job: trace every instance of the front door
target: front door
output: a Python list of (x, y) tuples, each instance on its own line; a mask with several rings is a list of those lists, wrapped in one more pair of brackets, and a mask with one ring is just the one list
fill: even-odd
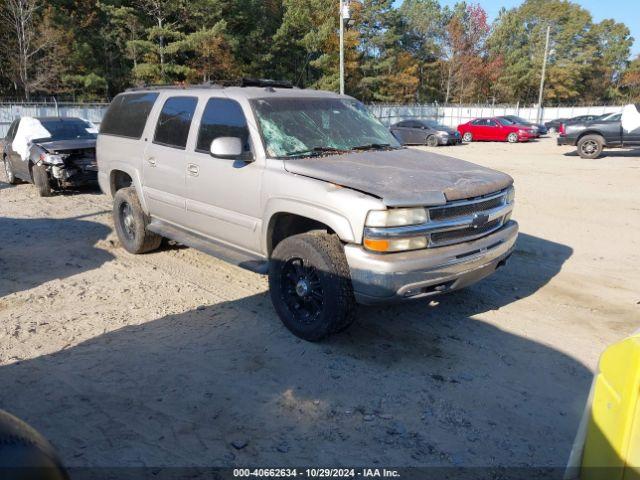
[(186, 201), (187, 217), (190, 229), (204, 235), (242, 248), (255, 253), (260, 251), (261, 212), (260, 203), (260, 187), (263, 168), (261, 164), (237, 159), (225, 159), (213, 157), (210, 153), (210, 146), (214, 139), (221, 137), (240, 137), (247, 152), (251, 150), (249, 132), (245, 115), (239, 103), (228, 98), (210, 98), (203, 111), (197, 134), (195, 148), (187, 153), (186, 178)]
[(187, 162), (185, 151), (192, 120), (197, 104), (197, 97), (170, 97), (165, 102), (159, 115), (152, 142), (149, 142), (144, 154), (143, 163), (143, 189), (149, 211), (152, 216), (170, 223), (180, 223), (184, 220), (186, 208), (185, 195), (185, 175)]

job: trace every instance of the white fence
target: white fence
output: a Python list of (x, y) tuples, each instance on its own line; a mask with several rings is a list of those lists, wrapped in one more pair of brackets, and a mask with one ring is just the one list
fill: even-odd
[[(453, 127), (479, 117), (488, 117), (508, 115), (515, 115), (532, 122), (537, 122), (539, 108), (535, 107), (476, 105), (454, 105), (442, 106), (434, 104), (431, 105), (369, 105), (371, 112), (387, 126), (406, 119), (423, 118), (434, 119), (445, 125)], [(559, 118), (569, 118), (581, 115), (601, 115), (607, 113), (620, 112), (623, 106), (586, 106), (584, 107), (547, 107), (542, 110), (542, 123)]]
[[(537, 121), (538, 111), (537, 107), (462, 105), (441, 106), (437, 104), (407, 105), (381, 105), (377, 104), (368, 106), (371, 112), (387, 126), (406, 119), (421, 118), (437, 119), (441, 123), (453, 127), (477, 117), (482, 117), (508, 115), (517, 115), (533, 122)], [(16, 118), (24, 116), (48, 116), (81, 117), (99, 126), (108, 104), (40, 103), (0, 103), (0, 138), (4, 137), (12, 121)], [(594, 114), (598, 115), (606, 113), (622, 111), (622, 106), (589, 106), (585, 107), (548, 107), (543, 109), (543, 122), (559, 118), (569, 118), (580, 115)]]
[(31, 116), (38, 117), (54, 117), (58, 116), (65, 117), (79, 117), (88, 120), (97, 125), (100, 124), (105, 111), (108, 105), (102, 104), (42, 103), (0, 103), (0, 138), (4, 137), (9, 127), (13, 120), (19, 117)]

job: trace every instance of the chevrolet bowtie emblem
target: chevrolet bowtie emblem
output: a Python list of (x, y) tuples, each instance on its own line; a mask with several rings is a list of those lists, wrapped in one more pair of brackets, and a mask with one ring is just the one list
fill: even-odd
[(474, 216), (471, 224), (472, 228), (476, 229), (481, 227), (485, 225), (489, 222), (489, 215), (481, 213), (478, 213), (474, 215)]

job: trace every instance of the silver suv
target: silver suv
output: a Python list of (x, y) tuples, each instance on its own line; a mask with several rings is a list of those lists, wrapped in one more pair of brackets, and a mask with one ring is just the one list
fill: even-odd
[(294, 89), (271, 83), (254, 82), (251, 86), (225, 87), (166, 87), (131, 90), (115, 97), (103, 121), (97, 143), (100, 188), (114, 198), (113, 214), (116, 231), (124, 248), (133, 253), (146, 253), (158, 248), (164, 236), (268, 276), (272, 302), (283, 323), (296, 335), (312, 342), (348, 327), (354, 320), (357, 303), (371, 304), (429, 297), (463, 288), (493, 273), (512, 253), (519, 229), (511, 218), (514, 200), (513, 180), (508, 175), (452, 158), (402, 147), (386, 128), (356, 99), (327, 92)]

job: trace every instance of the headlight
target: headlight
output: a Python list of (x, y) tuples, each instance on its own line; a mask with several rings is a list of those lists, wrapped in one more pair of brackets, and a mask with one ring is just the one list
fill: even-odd
[(399, 208), (397, 209), (393, 209), (378, 211), (370, 211), (367, 216), (366, 222), (366, 226), (371, 227), (391, 227), (417, 225), (427, 222), (428, 216), (427, 211), (423, 208)]
[(64, 165), (64, 159), (69, 155), (47, 154), (41, 154), (40, 156), (40, 160), (45, 163), (52, 165)]
[(449, 133), (445, 131), (438, 131), (437, 134), (439, 136), (446, 137), (444, 136), (449, 136)]
[(364, 246), (369, 250), (377, 252), (386, 253), (405, 251), (421, 249), (427, 248), (428, 244), (428, 239), (425, 237), (410, 237), (410, 238), (382, 239), (364, 238)]
[(515, 199), (515, 189), (516, 188), (512, 187), (508, 190), (506, 197), (506, 202), (507, 204), (511, 204), (514, 203)]

